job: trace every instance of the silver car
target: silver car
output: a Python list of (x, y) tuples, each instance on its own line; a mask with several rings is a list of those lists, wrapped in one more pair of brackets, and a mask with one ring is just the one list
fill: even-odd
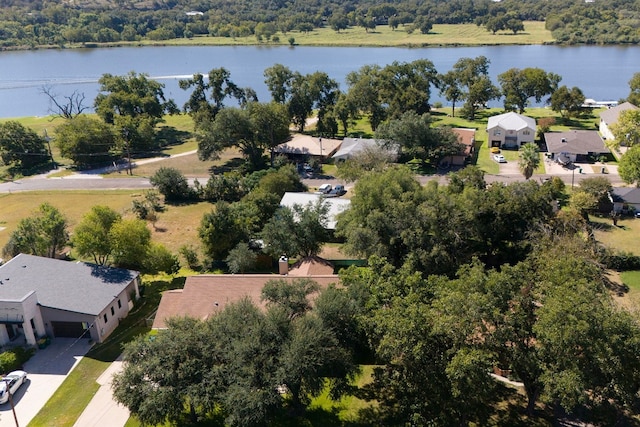
[(6, 403), (9, 398), (9, 394), (13, 395), (27, 379), (27, 372), (19, 370), (18, 371), (14, 371), (3, 377), (0, 383), (0, 404)]

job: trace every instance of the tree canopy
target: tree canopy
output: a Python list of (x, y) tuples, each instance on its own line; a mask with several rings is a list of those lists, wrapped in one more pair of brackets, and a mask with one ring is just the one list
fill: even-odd
[(67, 220), (64, 216), (57, 208), (50, 204), (45, 202), (40, 205), (37, 210), (32, 216), (21, 219), (16, 228), (11, 234), (8, 242), (3, 249), (3, 255), (13, 257), (21, 253), (53, 258), (60, 254), (67, 244), (69, 236), (67, 228)]
[(17, 170), (27, 170), (35, 166), (48, 162), (50, 159), (50, 154), (45, 146), (46, 140), (42, 137), (37, 135), (36, 132), (15, 121), (7, 121), (0, 124), (0, 158), (4, 164), (9, 166)]

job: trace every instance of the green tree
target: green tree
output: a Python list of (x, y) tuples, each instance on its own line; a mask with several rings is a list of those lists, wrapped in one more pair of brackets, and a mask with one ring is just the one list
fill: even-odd
[(397, 144), (404, 154), (420, 160), (424, 164), (437, 165), (442, 158), (460, 153), (464, 147), (459, 142), (456, 134), (449, 128), (431, 128), (432, 119), (429, 114), (418, 115), (415, 111), (408, 111), (398, 119), (383, 123), (376, 131), (376, 139), (383, 141), (388, 144)]
[(113, 248), (110, 232), (113, 225), (122, 219), (121, 215), (109, 207), (99, 205), (91, 208), (90, 212), (84, 215), (80, 223), (74, 228), (74, 232), (72, 238), (73, 247), (81, 257), (89, 257), (93, 259), (93, 262), (99, 265), (108, 265)]
[(290, 281), (283, 279), (276, 279), (267, 281), (264, 286), (261, 293), (261, 300), (266, 302), (268, 306), (274, 306), (284, 310), (288, 318), (291, 319), (305, 315), (312, 307), (309, 298), (310, 295), (318, 292), (320, 288), (317, 282), (307, 278), (300, 278)]
[(168, 319), (168, 328), (157, 334), (152, 341), (145, 335), (141, 335), (126, 345), (123, 355), (124, 361), (123, 371), (113, 377), (113, 391), (115, 400), (122, 404), (144, 424), (153, 425), (168, 421), (182, 422), (185, 405), (189, 408), (190, 421), (195, 423), (200, 415), (204, 415), (215, 407), (216, 395), (212, 387), (215, 383), (208, 384), (213, 366), (211, 362), (217, 355), (207, 348), (207, 329), (202, 321), (190, 318)]
[(335, 14), (334, 12), (328, 22), (331, 27), (334, 31), (339, 32), (348, 28), (349, 24), (348, 18), (345, 15), (341, 14)]
[(243, 213), (240, 209), (238, 204), (231, 205), (225, 202), (219, 202), (215, 204), (215, 209), (203, 216), (198, 232), (200, 238), (203, 245), (204, 253), (212, 260), (223, 260), (229, 255), (229, 251), (239, 243), (248, 241), (248, 231), (244, 225), (243, 221), (247, 213)]
[(583, 110), (582, 106), (585, 100), (585, 96), (577, 86), (570, 89), (566, 86), (562, 86), (552, 93), (550, 104), (552, 110), (560, 113), (563, 118), (577, 117), (581, 114)]
[(614, 208), (610, 199), (610, 194), (613, 189), (611, 182), (607, 177), (599, 176), (594, 176), (592, 177), (585, 178), (580, 181), (580, 185), (578, 191), (586, 192), (594, 197), (596, 201), (596, 205), (594, 208), (601, 212), (608, 213)]
[(395, 61), (380, 70), (378, 90), (379, 102), (386, 106), (386, 115), (391, 118), (400, 118), (406, 111), (413, 111), (419, 115), (429, 112), (430, 108), (429, 102), (431, 85), (438, 85), (436, 69), (431, 61), (423, 59), (402, 63)]
[(4, 164), (19, 170), (25, 170), (50, 161), (50, 156), (45, 146), (45, 139), (37, 135), (35, 131), (26, 127), (17, 121), (7, 121), (0, 124), (0, 158)]
[(203, 122), (197, 130), (196, 135), (198, 142), (198, 157), (202, 160), (215, 159), (219, 158), (220, 152), (228, 147), (237, 147), (242, 153), (246, 160), (250, 170), (259, 170), (264, 163), (263, 153), (265, 149), (264, 140), (258, 139), (252, 119), (249, 111), (245, 109), (233, 108), (225, 108), (218, 113), (213, 121)]
[(257, 254), (251, 249), (247, 243), (241, 242), (228, 252), (230, 253), (225, 260), (231, 273), (239, 273), (243, 274), (248, 270), (254, 267), (257, 261)]
[(265, 225), (261, 233), (262, 238), (265, 244), (265, 252), (275, 258), (285, 255), (289, 257), (308, 257), (318, 255), (328, 238), (326, 229), (329, 206), (321, 200), (314, 205), (301, 206), (296, 205), (291, 209), (287, 207), (281, 207)]
[(167, 167), (160, 167), (150, 179), (150, 183), (165, 197), (165, 201), (169, 203), (181, 202), (189, 200), (193, 198), (194, 192), (190, 188), (186, 178), (178, 169)]
[(634, 73), (634, 74), (629, 82), (630, 92), (629, 96), (627, 97), (627, 101), (637, 106), (640, 106), (640, 72)]
[(635, 184), (637, 187), (640, 183), (640, 145), (632, 147), (624, 154), (620, 160), (618, 171), (622, 179), (629, 184)]
[(113, 264), (118, 267), (143, 270), (151, 245), (151, 233), (147, 226), (145, 221), (137, 219), (124, 219), (113, 224), (109, 232), (110, 239), (113, 243), (113, 252), (112, 250)]
[(528, 68), (522, 69), (512, 68), (497, 76), (505, 99), (504, 102), (505, 109), (509, 111), (517, 111), (521, 114), (524, 112), (530, 98), (534, 98), (536, 102), (540, 103), (544, 96), (550, 95), (556, 90), (561, 79), (559, 75), (552, 73), (548, 73), (539, 68)]
[(153, 274), (157, 274), (159, 271), (167, 274), (174, 274), (178, 272), (180, 268), (180, 265), (178, 257), (161, 244), (152, 242), (149, 246), (147, 254), (141, 269), (146, 273)]
[(133, 118), (149, 118), (152, 127), (163, 120), (164, 112), (171, 113), (176, 111), (175, 103), (171, 101), (166, 101), (163, 90), (164, 85), (148, 78), (147, 74), (137, 74), (133, 71), (124, 76), (116, 76), (106, 73), (99, 79), (100, 91), (94, 102), (97, 115), (107, 123), (113, 124), (116, 116), (127, 116)]
[(540, 158), (539, 149), (536, 143), (531, 142), (523, 145), (520, 150), (518, 164), (521, 171), (524, 177), (528, 180), (532, 176), (534, 171), (536, 170), (540, 163)]
[(230, 72), (224, 68), (220, 67), (209, 71), (207, 78), (201, 74), (194, 74), (192, 78), (178, 81), (180, 88), (184, 90), (193, 89), (189, 99), (183, 107), (186, 112), (193, 116), (196, 127), (203, 121), (209, 121), (214, 119), (217, 114), (224, 106), (225, 99), (230, 98), (234, 98), (239, 102), (245, 102), (247, 93), (237, 86), (230, 78)]
[(461, 58), (456, 62), (451, 70), (452, 74), (449, 79), (453, 79), (460, 86), (458, 86), (464, 95), (459, 99), (465, 99), (464, 112), (469, 118), (474, 119), (476, 111), (492, 99), (499, 98), (499, 89), (495, 87), (488, 76), (488, 70), (490, 61), (484, 56), (480, 56), (476, 58)]
[(290, 136), (289, 123), (290, 122), (287, 110), (283, 105), (274, 102), (270, 103), (266, 103), (251, 102), (247, 106), (254, 131), (256, 142), (271, 152), (271, 162), (273, 167), (274, 153), (275, 147), (287, 141)]
[(336, 176), (345, 181), (350, 182), (354, 182), (369, 172), (382, 172), (397, 160), (397, 156), (393, 151), (382, 146), (371, 146), (365, 148), (344, 161), (337, 163), (337, 169)]
[(374, 132), (386, 116), (386, 110), (379, 100), (378, 94), (380, 89), (380, 79), (381, 67), (377, 65), (365, 65), (357, 71), (347, 74), (346, 79), (349, 89), (347, 95), (353, 106), (359, 111), (368, 115), (369, 122)]
[(465, 94), (462, 89), (459, 77), (453, 69), (444, 74), (439, 76), (438, 79), (440, 82), (440, 95), (446, 97), (444, 98), (452, 103), (452, 117), (455, 117), (455, 109), (456, 103), (460, 100), (464, 99)]
[(415, 207), (422, 200), (420, 184), (416, 181), (412, 172), (407, 167), (392, 167), (380, 173), (371, 173), (358, 180), (354, 189), (354, 196), (351, 200), (351, 207), (340, 215), (335, 234), (345, 239), (344, 249), (346, 253), (365, 258), (375, 255), (386, 258), (394, 265), (401, 265), (404, 261), (407, 254), (407, 248), (403, 245), (401, 236), (405, 230), (409, 229), (409, 219), (416, 216)]
[(88, 116), (80, 115), (68, 120), (56, 127), (56, 135), (55, 142), (59, 149), (62, 157), (70, 159), (77, 167), (86, 167), (112, 161), (115, 157), (115, 150), (118, 143), (116, 134), (111, 126)]
[(277, 64), (264, 70), (265, 83), (272, 96), (273, 101), (277, 103), (283, 104), (287, 103), (291, 93), (293, 81), (295, 74), (287, 67), (281, 64)]
[(13, 257), (21, 253), (51, 258), (55, 258), (64, 248), (67, 244), (69, 237), (67, 229), (67, 221), (63, 214), (56, 208), (50, 204), (45, 202), (40, 205), (34, 215), (20, 220), (15, 230), (11, 234), (8, 242), (3, 249), (3, 256)]
[(610, 147), (615, 148), (623, 144), (628, 147), (631, 147), (640, 143), (640, 110), (626, 110), (621, 112), (617, 121), (611, 126), (611, 130), (615, 138), (615, 140), (607, 142)]
[(505, 29), (512, 31), (514, 35), (518, 33), (525, 30), (523, 21), (519, 18), (515, 17), (512, 17), (506, 21), (505, 24)]

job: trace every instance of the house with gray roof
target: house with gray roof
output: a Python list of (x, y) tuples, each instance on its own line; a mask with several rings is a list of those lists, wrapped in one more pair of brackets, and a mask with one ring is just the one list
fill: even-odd
[(609, 194), (609, 198), (613, 205), (613, 210), (616, 212), (623, 212), (627, 210), (631, 210), (636, 212), (640, 212), (640, 188), (634, 187), (614, 187)]
[(23, 254), (19, 254), (0, 267), (0, 345), (4, 345), (17, 339), (23, 339), (28, 345), (35, 345), (39, 337), (57, 337), (89, 338), (97, 342), (102, 342), (118, 325), (121, 319), (127, 316), (139, 294), (140, 275), (137, 271), (115, 268), (80, 262), (72, 262)]
[(489, 117), (487, 128), (488, 137), (487, 141), (489, 147), (508, 148), (519, 149), (521, 145), (529, 142), (534, 142), (536, 135), (536, 123), (533, 118), (513, 112), (509, 112), (491, 117)]
[(354, 138), (348, 137), (343, 139), (339, 149), (331, 158), (335, 160), (346, 160), (355, 156), (368, 150), (382, 150), (388, 153), (391, 158), (395, 161), (398, 158), (399, 148), (396, 144), (385, 144), (385, 142), (374, 139), (364, 138)]
[(602, 136), (606, 140), (614, 140), (615, 138), (611, 130), (611, 126), (617, 122), (620, 115), (623, 111), (632, 110), (637, 110), (638, 107), (628, 102), (625, 102), (614, 107), (608, 109), (600, 113), (600, 117), (599, 130)]
[(547, 151), (551, 154), (551, 158), (561, 163), (578, 162), (582, 162), (589, 161), (589, 157), (593, 158), (610, 153), (610, 151), (597, 131), (579, 130), (573, 130), (564, 132), (549, 132), (544, 134), (545, 141), (547, 146)]

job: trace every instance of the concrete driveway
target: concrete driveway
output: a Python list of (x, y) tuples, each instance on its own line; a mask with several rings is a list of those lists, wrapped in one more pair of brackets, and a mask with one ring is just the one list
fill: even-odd
[[(87, 339), (55, 338), (47, 348), (41, 350), (37, 350), (33, 357), (24, 365), (24, 369), (28, 374), (27, 382), (17, 391), (13, 397), (17, 417), (20, 426), (26, 426), (35, 416), (54, 393), (64, 380), (68, 374), (76, 365), (91, 347)], [(10, 404), (0, 405), (0, 427), (15, 427), (15, 423)]]

